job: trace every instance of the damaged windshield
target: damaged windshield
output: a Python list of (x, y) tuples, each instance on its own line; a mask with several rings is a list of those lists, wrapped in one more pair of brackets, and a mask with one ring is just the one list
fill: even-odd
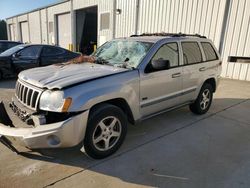
[(113, 40), (115, 41), (110, 41), (106, 43), (99, 48), (97, 50), (93, 55), (94, 56), (98, 59), (104, 62), (107, 62), (104, 64), (107, 64), (120, 67), (129, 68), (136, 68), (140, 63), (144, 56), (145, 56), (152, 45), (152, 43), (146, 42), (131, 41), (119, 40)]

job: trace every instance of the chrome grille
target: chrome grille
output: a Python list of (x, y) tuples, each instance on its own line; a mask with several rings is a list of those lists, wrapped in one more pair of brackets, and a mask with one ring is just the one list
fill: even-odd
[(36, 88), (25, 83), (19, 80), (18, 80), (16, 84), (16, 91), (15, 95), (18, 100), (24, 105), (31, 109), (36, 110), (37, 108), (40, 95), (42, 93), (42, 89)]

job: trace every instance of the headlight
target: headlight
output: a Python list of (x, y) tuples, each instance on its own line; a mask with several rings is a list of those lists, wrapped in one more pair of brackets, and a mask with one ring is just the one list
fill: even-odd
[(61, 91), (53, 91), (47, 90), (43, 92), (40, 99), (39, 108), (42, 110), (48, 111), (63, 112), (67, 112), (68, 109), (71, 103), (72, 99), (70, 98), (64, 98), (64, 93)]

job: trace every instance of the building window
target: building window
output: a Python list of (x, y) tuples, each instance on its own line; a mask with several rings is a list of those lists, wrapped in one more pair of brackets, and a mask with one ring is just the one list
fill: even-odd
[(110, 13), (102, 13), (100, 16), (100, 23), (101, 21), (100, 26), (100, 30), (103, 30), (111, 28), (110, 27)]
[(53, 33), (54, 29), (54, 25), (53, 22), (49, 22), (49, 30), (48, 28), (49, 32), (49, 33)]

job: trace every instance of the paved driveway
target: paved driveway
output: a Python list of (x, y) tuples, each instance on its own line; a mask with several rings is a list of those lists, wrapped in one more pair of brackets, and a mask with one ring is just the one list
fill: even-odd
[[(200, 116), (193, 115), (186, 107), (167, 113), (145, 121), (135, 126), (130, 126), (126, 140), (121, 149), (114, 155), (106, 159), (97, 161), (88, 158), (82, 153), (73, 149), (65, 149), (32, 151), (20, 146), (16, 146), (22, 153), (18, 155), (12, 152), (0, 143), (0, 187), (113, 187), (123, 187), (127, 186), (136, 187), (146, 186), (161, 187), (196, 187), (200, 188), (211, 187), (215, 188), (230, 187), (250, 187), (250, 90), (250, 82), (246, 82), (227, 80), (222, 80), (210, 111), (206, 115)], [(5, 81), (0, 83), (0, 99), (6, 101), (10, 100), (15, 82), (13, 81)]]

